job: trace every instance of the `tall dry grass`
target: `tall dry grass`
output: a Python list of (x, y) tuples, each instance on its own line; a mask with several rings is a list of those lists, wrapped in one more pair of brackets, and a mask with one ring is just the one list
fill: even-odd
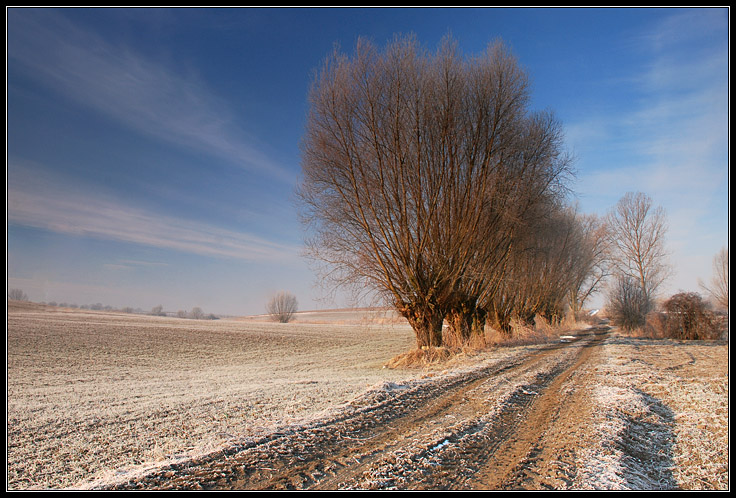
[(541, 316), (536, 316), (532, 325), (521, 320), (512, 319), (510, 332), (506, 333), (490, 327), (485, 327), (483, 334), (472, 334), (468, 341), (458, 343), (451, 340), (444, 341), (447, 345), (443, 347), (430, 347), (416, 348), (400, 354), (393, 358), (386, 364), (386, 368), (421, 368), (444, 367), (462, 357), (466, 357), (497, 348), (522, 346), (547, 343), (559, 341), (561, 336), (590, 327), (593, 322), (586, 318), (569, 315), (559, 324), (552, 324)]

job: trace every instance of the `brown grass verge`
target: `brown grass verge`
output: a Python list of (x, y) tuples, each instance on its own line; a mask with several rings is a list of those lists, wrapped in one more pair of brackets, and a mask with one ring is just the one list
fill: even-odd
[(561, 335), (589, 327), (589, 323), (580, 322), (573, 319), (568, 319), (557, 325), (552, 325), (541, 317), (537, 317), (533, 326), (517, 320), (512, 320), (510, 333), (507, 334), (488, 327), (483, 335), (474, 334), (469, 341), (461, 345), (452, 345), (445, 347), (434, 347), (415, 349), (399, 354), (386, 363), (385, 367), (395, 369), (425, 369), (435, 367), (448, 367), (463, 359), (471, 357), (482, 352), (498, 348), (543, 344), (560, 340)]

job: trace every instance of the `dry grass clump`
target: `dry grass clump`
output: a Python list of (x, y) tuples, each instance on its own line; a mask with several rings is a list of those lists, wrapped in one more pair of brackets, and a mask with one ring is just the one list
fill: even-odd
[(483, 334), (472, 334), (469, 340), (461, 344), (453, 342), (451, 337), (445, 342), (449, 345), (443, 347), (429, 347), (417, 348), (400, 354), (390, 360), (384, 367), (395, 369), (414, 369), (436, 367), (441, 366), (446, 367), (460, 360), (494, 348), (523, 346), (547, 343), (559, 341), (563, 334), (589, 327), (590, 323), (570, 317), (558, 324), (554, 325), (542, 317), (536, 316), (533, 325), (517, 319), (512, 319), (510, 332), (506, 333), (497, 330), (491, 327), (486, 327)]
[(413, 368), (424, 368), (432, 366), (442, 365), (452, 358), (458, 352), (446, 347), (425, 347), (421, 348), (416, 348), (404, 353), (399, 354), (390, 360), (385, 366), (392, 369)]
[(511, 322), (511, 332), (507, 334), (493, 329), (486, 332), (486, 345), (494, 347), (509, 347), (536, 344), (541, 344), (558, 341), (561, 335), (577, 330), (581, 330), (590, 326), (589, 324), (578, 320), (571, 316), (567, 317), (559, 324), (552, 324), (547, 320), (540, 316), (536, 316), (532, 325), (520, 320), (514, 319)]

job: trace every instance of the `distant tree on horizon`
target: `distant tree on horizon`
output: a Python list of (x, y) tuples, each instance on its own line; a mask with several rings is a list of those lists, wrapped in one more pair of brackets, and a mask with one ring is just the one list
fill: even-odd
[(205, 315), (201, 308), (197, 307), (194, 307), (189, 314), (189, 318), (195, 319), (200, 320), (198, 319), (203, 319)]
[(8, 292), (8, 299), (10, 300), (21, 301), (29, 301), (29, 299), (25, 292), (21, 289), (15, 288), (14, 289), (10, 289)]
[(710, 286), (706, 286), (703, 282), (699, 283), (700, 287), (708, 293), (717, 306), (728, 310), (729, 304), (728, 298), (729, 276), (729, 263), (728, 248), (724, 246), (714, 258), (713, 263), (713, 268), (714, 272)]
[(274, 295), (269, 301), (267, 305), (267, 313), (270, 315), (272, 319), (281, 323), (287, 323), (292, 320), (293, 316), (298, 311), (298, 305), (297, 298), (292, 294), (285, 291), (281, 291)]

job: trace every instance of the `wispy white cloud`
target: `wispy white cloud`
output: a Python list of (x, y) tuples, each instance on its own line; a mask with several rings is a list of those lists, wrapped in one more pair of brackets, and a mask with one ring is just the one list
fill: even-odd
[(270, 241), (249, 233), (230, 230), (204, 223), (148, 211), (127, 202), (107, 197), (101, 192), (88, 189), (81, 185), (70, 185), (57, 175), (27, 166), (22, 168), (9, 164), (10, 171), (7, 195), (7, 223), (43, 229), (63, 234), (119, 241), (214, 257), (246, 260), (279, 261), (287, 262), (297, 258), (299, 248)]
[(642, 73), (629, 75), (629, 83), (640, 97), (634, 101), (622, 103), (618, 109), (605, 115), (594, 115), (570, 126), (569, 136), (588, 152), (585, 158), (588, 169), (582, 172), (587, 189), (604, 189), (608, 191), (644, 190), (657, 197), (682, 199), (682, 195), (705, 195), (722, 187), (727, 177), (728, 121), (728, 45), (711, 39), (713, 33), (723, 29), (724, 24), (718, 11), (710, 12), (694, 11), (672, 15), (637, 38), (636, 50), (650, 58)]
[(294, 175), (263, 152), (256, 139), (239, 127), (225, 102), (214, 95), (196, 74), (183, 74), (152, 58), (113, 44), (67, 20), (64, 16), (52, 10), (13, 9), (8, 24), (8, 60), (19, 64), (26, 74), (80, 104), (104, 114), (136, 131), (179, 146), (191, 148), (291, 183)]
[(675, 277), (669, 283), (671, 292), (680, 289), (697, 290), (697, 278), (708, 278), (712, 258), (721, 246), (728, 243), (728, 51), (727, 20), (722, 10), (706, 9), (674, 13), (638, 36), (628, 47), (637, 53), (636, 59), (649, 61), (639, 67), (640, 72), (623, 75), (630, 94), (637, 97), (607, 107), (608, 112), (590, 115), (569, 126), (569, 136), (577, 146), (580, 163), (579, 185), (586, 208), (602, 212), (608, 209), (627, 191), (644, 191), (666, 209), (669, 218), (668, 247), (672, 251), (671, 262), (677, 269)]
[(646, 49), (662, 53), (671, 49), (681, 49), (683, 46), (702, 42), (704, 38), (710, 37), (714, 35), (720, 35), (728, 29), (728, 10), (724, 8), (701, 8), (699, 9), (692, 9), (672, 10), (670, 14), (660, 19), (651, 29), (641, 32), (635, 39), (637, 46), (642, 46)]

